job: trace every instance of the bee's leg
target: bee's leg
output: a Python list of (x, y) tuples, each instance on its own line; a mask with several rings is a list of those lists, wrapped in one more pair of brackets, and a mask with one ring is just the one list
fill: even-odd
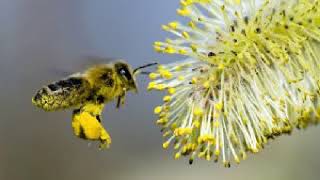
[(109, 134), (102, 125), (101, 122), (101, 115), (97, 115), (96, 118), (101, 125), (100, 136), (100, 143), (99, 148), (102, 149), (109, 148), (109, 147), (111, 143), (111, 138)]
[(85, 139), (84, 129), (82, 128), (80, 123), (79, 118), (74, 118), (80, 114), (80, 109), (77, 109), (73, 111), (72, 118), (72, 126), (74, 135), (80, 138)]
[(121, 101), (122, 97), (123, 96), (118, 96), (117, 101), (116, 108), (119, 109), (121, 104), (121, 103), (122, 99)]
[(104, 128), (105, 127), (101, 126), (102, 128), (101, 127), (100, 142), (99, 149), (102, 149), (109, 148), (110, 145), (112, 141), (111, 142), (111, 138), (109, 134)]
[(97, 119), (100, 124), (101, 122), (101, 115), (97, 115), (96, 118)]
[(88, 107), (93, 105), (92, 104), (90, 105), (85, 105), (87, 108), (82, 107), (81, 110), (74, 110), (73, 115), (72, 122), (72, 126), (74, 134), (78, 137), (87, 140), (97, 141), (98, 139), (100, 142), (100, 149), (107, 148), (108, 148), (111, 143), (111, 138), (108, 132), (105, 130), (100, 121), (100, 115), (94, 115), (96, 114), (88, 110), (93, 109), (95, 108), (90, 108)]
[(121, 105), (122, 107), (125, 103), (125, 100), (126, 92), (125, 90), (124, 93), (122, 95), (118, 96), (117, 102), (117, 106), (115, 107), (120, 108)]

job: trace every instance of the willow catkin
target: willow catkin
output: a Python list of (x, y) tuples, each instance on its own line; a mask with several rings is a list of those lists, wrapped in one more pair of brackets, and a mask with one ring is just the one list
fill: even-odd
[(183, 156), (189, 156), (191, 164), (196, 157), (218, 161), (220, 158), (226, 167), (230, 167), (231, 160), (238, 163), (247, 156), (247, 152), (259, 152), (270, 139), (283, 134), (289, 134), (296, 128), (300, 129), (319, 122), (320, 118), (320, 99), (319, 95), (320, 65), (320, 0), (267, 0), (263, 1), (253, 0), (181, 0), (181, 7), (176, 11), (180, 15), (189, 18), (190, 22), (186, 25), (175, 21), (163, 26), (163, 29), (174, 34), (176, 38), (154, 43), (155, 50), (162, 53), (186, 55), (185, 60), (159, 66), (157, 71), (150, 74), (151, 81), (148, 90), (164, 90), (169, 93), (163, 98), (164, 103), (153, 110), (160, 118), (156, 121), (162, 128), (166, 140), (163, 145), (165, 149), (172, 143), (176, 151), (175, 158)]

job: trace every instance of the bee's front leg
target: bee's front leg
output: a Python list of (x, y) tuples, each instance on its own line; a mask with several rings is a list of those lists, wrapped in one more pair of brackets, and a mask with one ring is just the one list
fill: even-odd
[(117, 104), (116, 108), (120, 108), (121, 105), (122, 107), (125, 103), (125, 101), (126, 91), (124, 91), (122, 95), (121, 93), (120, 97), (119, 95), (117, 99)]

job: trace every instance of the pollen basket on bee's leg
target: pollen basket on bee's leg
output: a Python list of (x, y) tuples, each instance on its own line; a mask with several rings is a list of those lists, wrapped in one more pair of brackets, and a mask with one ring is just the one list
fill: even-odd
[(72, 126), (74, 134), (75, 135), (80, 138), (87, 140), (94, 141), (100, 141), (100, 146), (99, 144), (100, 149), (104, 149), (109, 147), (111, 143), (111, 138), (109, 134), (101, 123), (100, 117), (104, 106), (103, 104), (87, 103), (77, 110), (74, 110), (72, 120)]

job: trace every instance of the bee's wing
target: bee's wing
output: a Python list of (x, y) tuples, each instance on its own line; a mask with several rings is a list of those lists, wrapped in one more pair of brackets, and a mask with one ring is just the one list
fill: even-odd
[(82, 72), (87, 69), (95, 65), (104, 64), (108, 64), (116, 60), (118, 60), (118, 58), (105, 57), (93, 56), (84, 56), (81, 58), (77, 59), (77, 60), (72, 62), (72, 64), (68, 65), (64, 65), (64, 67), (54, 68), (52, 68), (48, 71), (51, 72), (55, 75), (57, 75), (61, 77), (64, 77), (71, 76), (69, 75), (73, 73), (71, 72)]
[(87, 67), (92, 65), (95, 64), (108, 64), (114, 61), (119, 59), (120, 58), (108, 57), (92, 56), (86, 56), (83, 58), (83, 62), (85, 62), (81, 65), (86, 66), (87, 66)]
[(47, 111), (53, 111), (58, 110), (75, 107), (80, 107), (90, 96), (92, 92), (90, 83), (87, 80), (82, 74), (75, 74), (62, 80), (54, 82), (40, 89), (32, 99), (33, 104)]

